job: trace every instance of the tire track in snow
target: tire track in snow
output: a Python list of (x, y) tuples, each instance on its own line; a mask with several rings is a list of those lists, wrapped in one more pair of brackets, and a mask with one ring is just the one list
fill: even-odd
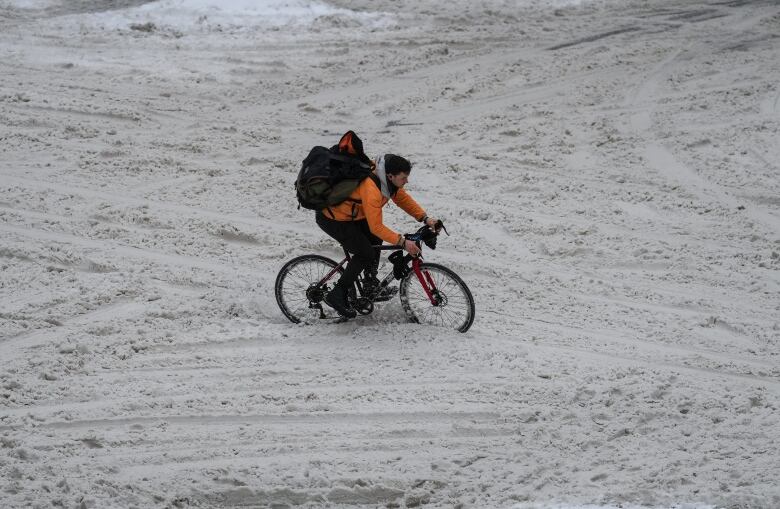
[(4, 357), (20, 354), (27, 350), (39, 348), (47, 344), (53, 344), (56, 340), (64, 335), (66, 331), (78, 329), (98, 323), (114, 319), (122, 319), (141, 314), (147, 308), (144, 304), (137, 302), (116, 302), (66, 320), (63, 325), (41, 330), (27, 332), (0, 340), (0, 350)]
[[(348, 100), (353, 108), (365, 108), (366, 115), (376, 106), (372, 104), (362, 106), (354, 104), (354, 98), (381, 95), (392, 92), (394, 101), (408, 98), (419, 91), (416, 84), (429, 82), (438, 78), (448, 77), (465, 71), (475, 65), (485, 66), (490, 68), (499, 69), (522, 58), (517, 52), (517, 47), (511, 47), (503, 50), (481, 51), (474, 54), (468, 54), (450, 59), (442, 63), (425, 66), (425, 68), (388, 75), (379, 80), (367, 82), (360, 80), (352, 85), (341, 86), (336, 89), (329, 89), (306, 96), (307, 103), (316, 104), (323, 101), (334, 102)], [(300, 102), (300, 98), (293, 98), (273, 105), (260, 110), (269, 112), (285, 107), (297, 107)], [(404, 117), (404, 123), (420, 121)], [(540, 52), (542, 48), (527, 50), (533, 53)], [(359, 116), (361, 111), (353, 111), (354, 116)], [(258, 110), (252, 110), (250, 114), (255, 115)]]
[(557, 44), (546, 49), (553, 51), (567, 48), (583, 44), (593, 42), (617, 35), (642, 30), (642, 28), (637, 26), (628, 26), (593, 35), (567, 42)]
[(671, 71), (677, 64), (676, 62), (685, 50), (679, 49), (674, 51), (653, 68), (647, 76), (642, 76), (640, 84), (632, 89), (627, 95), (624, 103), (624, 107), (634, 112), (630, 116), (630, 121), (627, 126), (623, 126), (623, 130), (628, 132), (639, 133), (652, 129), (652, 119), (651, 115), (653, 108), (653, 95), (661, 79)]
[(4, 175), (5, 182), (34, 191), (51, 191), (61, 194), (67, 193), (94, 201), (103, 200), (114, 205), (121, 204), (138, 207), (146, 207), (150, 209), (173, 213), (177, 216), (214, 220), (222, 222), (231, 222), (243, 225), (262, 228), (265, 230), (280, 233), (288, 233), (292, 232), (307, 235), (311, 233), (310, 227), (303, 227), (287, 221), (281, 227), (278, 221), (266, 220), (257, 217), (243, 216), (188, 206), (156, 201), (124, 194), (115, 193), (59, 183), (52, 183), (30, 179)]
[[(689, 347), (666, 344), (638, 338), (629, 338), (610, 330), (592, 330), (526, 317), (522, 319), (512, 320), (522, 329), (529, 329), (528, 322), (537, 323), (536, 328), (555, 337), (571, 337), (571, 334), (584, 336), (592, 340), (587, 349), (565, 344), (560, 342), (540, 344), (536, 342), (507, 339), (514, 343), (521, 341), (523, 345), (529, 348), (553, 348), (559, 351), (569, 351), (575, 354), (587, 352), (600, 357), (613, 357), (647, 366), (654, 366), (691, 372), (702, 372), (714, 374), (722, 378), (731, 378), (771, 384), (780, 386), (780, 372), (775, 379), (769, 376), (752, 375), (696, 366), (704, 359), (717, 365), (741, 363), (761, 372), (776, 370), (777, 363), (754, 358), (747, 358)], [(628, 357), (625, 350), (606, 350), (598, 344), (604, 342), (628, 347), (642, 352), (643, 356)], [(501, 315), (508, 321), (509, 316)], [(539, 330), (530, 329), (535, 333)], [(567, 334), (560, 334), (563, 330)], [(688, 365), (685, 361), (692, 362)]]
[[(780, 379), (775, 379), (763, 376), (733, 373), (711, 368), (707, 368), (667, 361), (656, 360), (658, 356), (652, 356), (648, 359), (609, 351), (598, 350), (594, 345), (590, 345), (586, 348), (560, 344), (547, 343), (543, 344), (533, 342), (522, 341), (522, 345), (530, 349), (553, 351), (555, 356), (565, 352), (575, 358), (590, 358), (597, 359), (600, 364), (606, 359), (611, 359), (616, 363), (628, 366), (639, 366), (647, 368), (660, 368), (664, 370), (683, 372), (710, 379), (727, 380), (748, 382), (754, 385), (780, 387)], [(503, 340), (512, 343), (519, 343), (509, 338), (503, 338)]]
[(173, 254), (126, 245), (113, 240), (99, 240), (91, 239), (72, 234), (29, 229), (0, 224), (0, 231), (15, 234), (22, 238), (29, 238), (49, 242), (63, 243), (83, 248), (96, 250), (109, 255), (138, 260), (142, 260), (172, 267), (182, 267), (203, 269), (210, 272), (235, 274), (236, 270), (242, 269), (247, 273), (256, 272), (259, 268), (237, 264), (233, 261), (221, 260), (209, 260), (204, 258), (184, 255)]
[(106, 111), (93, 111), (82, 109), (75, 109), (60, 107), (33, 105), (28, 105), (22, 106), (11, 104), (5, 106), (18, 111), (28, 116), (30, 110), (46, 113), (46, 118), (51, 119), (59, 115), (64, 115), (68, 119), (79, 118), (89, 120), (93, 125), (99, 120), (128, 123), (137, 123), (141, 121), (141, 117), (131, 114)]
[(747, 381), (754, 385), (765, 386), (773, 386), (780, 389), (780, 379), (775, 379), (754, 375), (731, 373), (725, 372), (717, 369), (700, 367), (689, 365), (683, 365), (671, 362), (655, 361), (646, 361), (625, 355), (616, 355), (612, 353), (607, 353), (599, 352), (590, 348), (589, 349), (555, 345), (540, 345), (540, 349), (545, 349), (556, 350), (560, 352), (567, 351), (570, 353), (586, 356), (591, 356), (616, 359), (621, 361), (628, 365), (638, 363), (645, 364), (651, 367), (656, 367), (674, 371), (686, 372), (704, 377), (710, 379)]
[[(714, 200), (729, 209), (736, 210), (742, 206), (743, 201), (736, 198), (728, 193), (721, 187), (706, 179), (677, 159), (671, 151), (658, 142), (649, 142), (644, 149), (644, 156), (649, 167), (653, 169), (668, 181), (676, 182), (689, 192), (705, 201)], [(780, 216), (775, 215), (755, 203), (745, 209), (744, 213), (774, 233), (780, 234)]]
[[(129, 232), (140, 234), (144, 237), (148, 235), (150, 231), (157, 230), (169, 231), (175, 229), (177, 235), (188, 234), (191, 239), (200, 239), (206, 236), (218, 237), (226, 243), (236, 243), (242, 246), (255, 245), (260, 249), (266, 250), (268, 246), (261, 244), (250, 235), (235, 233), (225, 228), (221, 229), (216, 233), (207, 229), (197, 232), (186, 229), (155, 225), (150, 225), (137, 226), (137, 223), (130, 224), (112, 221), (99, 215), (83, 216), (79, 217), (56, 214), (48, 212), (41, 212), (24, 209), (17, 207), (6, 207), (0, 203), (0, 212), (5, 212), (19, 216), (23, 218), (39, 220), (48, 225), (52, 225), (56, 223), (62, 223), (75, 228), (74, 222), (90, 222), (98, 221), (101, 226), (117, 228)], [(101, 237), (93, 238), (79, 235), (80, 232), (69, 233), (65, 232), (57, 232), (63, 235), (70, 235), (96, 242), (119, 242), (113, 239), (106, 239)], [(37, 228), (30, 228), (30, 230), (50, 231)], [(254, 257), (263, 257), (258, 253), (254, 253)], [(9, 223), (4, 223), (10, 226), (14, 226)], [(148, 248), (137, 248), (145, 250)], [(0, 256), (4, 255), (0, 251)]]
[[(87, 420), (112, 420), (120, 410), (121, 403), (128, 400), (139, 390), (147, 391), (145, 383), (162, 380), (180, 387), (197, 383), (212, 388), (209, 392), (203, 392), (202, 396), (234, 402), (250, 399), (259, 394), (269, 394), (283, 390), (292, 376), (302, 376), (308, 373), (300, 370), (269, 374), (250, 368), (235, 369), (235, 363), (229, 367), (221, 366), (190, 367), (178, 369), (174, 367), (149, 369), (137, 368), (111, 368), (84, 375), (71, 375), (68, 382), (85, 386), (118, 386), (127, 387), (130, 394), (114, 394), (112, 398), (85, 401), (77, 400), (44, 400), (28, 406), (4, 408), (5, 418), (20, 418), (33, 414), (42, 422), (51, 420), (54, 415), (60, 420), (62, 414), (73, 412)], [(393, 390), (399, 394), (418, 387), (422, 383), (427, 390), (435, 388), (440, 394), (463, 387), (464, 380), (441, 380), (433, 378), (426, 380), (416, 379), (408, 382), (386, 381), (382, 382), (342, 384), (327, 382), (310, 381), (296, 382), (297, 394), (315, 395), (321, 405), (323, 401), (339, 401), (343, 396), (351, 397), (377, 390), (388, 391)], [(183, 408), (193, 397), (192, 393), (173, 390), (169, 393), (153, 396), (145, 395), (144, 400), (151, 408), (158, 408), (171, 404)], [(512, 385), (510, 381), (485, 376), (479, 379), (469, 377), (468, 382), (486, 386), (502, 387)], [(248, 380), (252, 380), (251, 388), (245, 388)], [(271, 404), (271, 399), (262, 398), (264, 403)], [(321, 415), (331, 415), (331, 412), (322, 411)], [(292, 414), (278, 414), (286, 418)], [(94, 416), (88, 419), (84, 414)], [(181, 373), (185, 369), (191, 373)], [(112, 417), (97, 418), (107, 415)]]
[(780, 111), (780, 87), (775, 87), (778, 88), (771, 93), (767, 95), (761, 103), (760, 110), (761, 114), (767, 117), (772, 118), (776, 116)]
[(186, 176), (175, 177), (164, 179), (159, 179), (152, 183), (144, 183), (133, 186), (129, 189), (134, 193), (148, 193), (159, 190), (172, 185), (181, 186), (182, 184), (201, 181), (204, 177), (200, 175), (188, 175)]
[(435, 123), (445, 124), (461, 122), (465, 119), (474, 119), (486, 116), (496, 111), (505, 111), (515, 105), (522, 104), (532, 104), (564, 93), (570, 86), (570, 81), (585, 81), (591, 79), (597, 79), (615, 72), (611, 67), (586, 72), (574, 73), (552, 79), (548, 82), (529, 84), (522, 82), (518, 84), (510, 81), (506, 86), (510, 91), (491, 95), (471, 97), (462, 104), (453, 104), (449, 102), (440, 106), (438, 102), (433, 104), (433, 111), (421, 111), (404, 118), (406, 122), (419, 122), (428, 125)]
[[(649, 166), (668, 181), (677, 182), (688, 192), (704, 200), (714, 200), (729, 209), (734, 210), (741, 206), (741, 201), (732, 196), (715, 183), (706, 179), (677, 159), (672, 152), (655, 139), (651, 114), (654, 108), (656, 91), (663, 77), (669, 74), (679, 63), (680, 58), (684, 55), (689, 58), (693, 58), (700, 52), (705, 50), (698, 47), (687, 47), (689, 48), (676, 50), (653, 69), (647, 77), (627, 95), (625, 105), (637, 112), (630, 116), (628, 131), (641, 136), (645, 141), (645, 146), (642, 152)], [(743, 212), (774, 233), (780, 233), (780, 218), (759, 206), (754, 204)]]
[[(319, 464), (332, 461), (344, 462), (363, 453), (370, 453), (372, 457), (391, 464), (400, 452), (414, 451), (430, 445), (431, 439), (436, 437), (444, 450), (458, 447), (462, 454), (471, 449), (475, 454), (461, 463), (469, 467), (475, 459), (485, 459), (478, 454), (493, 441), (515, 435), (514, 430), (506, 428), (479, 429), (478, 434), (469, 429), (451, 425), (445, 421), (421, 428), (400, 427), (395, 429), (354, 427), (339, 430), (315, 431), (322, 435), (327, 434), (329, 439), (324, 443), (294, 436), (285, 436), (283, 447), (279, 441), (264, 439), (221, 439), (215, 437), (236, 432), (233, 425), (204, 429), (181, 429), (181, 436), (174, 438), (157, 438), (155, 442), (139, 439), (118, 443), (75, 435), (70, 441), (88, 443), (88, 453), (63, 460), (65, 468), (75, 468), (86, 458), (102, 467), (122, 470), (123, 476), (139, 479), (154, 474), (175, 471), (197, 472), (204, 470), (257, 468), (258, 464), (267, 465), (271, 459), (288, 460), (294, 458)], [(357, 504), (365, 505), (365, 500), (358, 500)], [(192, 447), (194, 441), (200, 446)]]
[(463, 420), (471, 422), (481, 420), (493, 421), (500, 418), (500, 414), (486, 410), (476, 411), (437, 412), (433, 411), (403, 412), (337, 413), (324, 412), (320, 414), (260, 414), (188, 415), (166, 415), (109, 419), (79, 420), (40, 423), (40, 427), (55, 429), (90, 428), (106, 428), (166, 422), (170, 424), (183, 424), (188, 426), (203, 425), (218, 425), (247, 423), (288, 424), (311, 424), (353, 422), (359, 421), (376, 423), (395, 422), (400, 423)]

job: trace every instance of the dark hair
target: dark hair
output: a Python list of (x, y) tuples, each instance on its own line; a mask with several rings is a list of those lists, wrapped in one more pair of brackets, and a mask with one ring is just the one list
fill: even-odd
[(408, 160), (400, 156), (392, 154), (385, 154), (384, 161), (385, 159), (385, 170), (387, 174), (396, 175), (403, 173), (410, 174), (411, 170), (411, 165)]

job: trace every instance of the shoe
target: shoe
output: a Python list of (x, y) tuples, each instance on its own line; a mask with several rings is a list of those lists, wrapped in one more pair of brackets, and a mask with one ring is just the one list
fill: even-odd
[(336, 311), (340, 315), (347, 318), (354, 318), (357, 316), (357, 312), (348, 304), (346, 297), (346, 292), (339, 286), (334, 286), (332, 290), (327, 293), (324, 299), (325, 303)]
[[(380, 281), (375, 277), (367, 277), (364, 282), (364, 295), (370, 298), (374, 302), (380, 302), (387, 301), (393, 298), (398, 291), (398, 286), (392, 287), (388, 286), (382, 287)], [(374, 294), (377, 290), (379, 287), (379, 293), (375, 295)]]

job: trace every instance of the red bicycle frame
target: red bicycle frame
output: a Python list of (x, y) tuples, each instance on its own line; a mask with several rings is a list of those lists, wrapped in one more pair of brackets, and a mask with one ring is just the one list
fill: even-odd
[[(432, 277), (428, 271), (421, 268), (422, 262), (422, 256), (413, 257), (412, 264), (412, 269), (419, 281), (426, 295), (433, 306), (438, 306), (439, 303), (435, 295), (436, 287)], [(338, 272), (341, 267), (351, 259), (349, 253), (345, 251), (346, 257), (326, 275), (320, 280), (319, 285), (323, 285)], [(392, 246), (381, 246), (380, 250), (393, 250), (398, 248)]]
[(412, 268), (415, 273), (432, 305), (434, 306), (438, 306), (439, 302), (434, 296), (434, 292), (436, 289), (435, 284), (430, 274), (427, 270), (423, 272), (421, 268), (422, 261), (420, 256), (413, 258), (412, 264)]

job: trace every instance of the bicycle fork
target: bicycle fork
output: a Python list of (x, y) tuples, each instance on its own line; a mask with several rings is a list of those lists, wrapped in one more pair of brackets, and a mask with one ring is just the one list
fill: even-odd
[(437, 306), (440, 304), (438, 296), (439, 295), (432, 277), (431, 276), (429, 271), (423, 271), (421, 268), (422, 261), (420, 256), (413, 258), (412, 264), (412, 268), (428, 298), (433, 306)]

